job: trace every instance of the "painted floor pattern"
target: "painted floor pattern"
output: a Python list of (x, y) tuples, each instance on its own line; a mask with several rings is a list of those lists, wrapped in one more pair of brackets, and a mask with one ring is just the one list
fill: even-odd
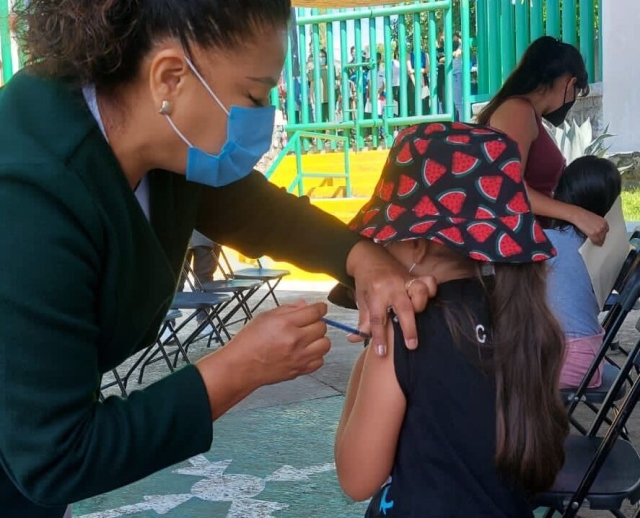
[(333, 440), (344, 397), (335, 396), (288, 405), (233, 413), (219, 420), (214, 427), (214, 443), (211, 451), (122, 489), (76, 504), (73, 509), (73, 518), (116, 518), (122, 516), (145, 518), (164, 516), (168, 518), (237, 518), (352, 517), (363, 516), (366, 504), (353, 502), (343, 495), (337, 482), (333, 460)]

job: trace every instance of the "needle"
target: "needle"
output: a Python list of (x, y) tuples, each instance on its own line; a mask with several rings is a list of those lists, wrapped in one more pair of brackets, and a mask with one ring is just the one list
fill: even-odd
[(362, 332), (355, 328), (346, 325), (336, 321), (325, 318), (321, 319), (329, 326), (336, 328), (351, 334), (359, 336), (366, 339), (370, 339), (371, 337), (369, 334)]

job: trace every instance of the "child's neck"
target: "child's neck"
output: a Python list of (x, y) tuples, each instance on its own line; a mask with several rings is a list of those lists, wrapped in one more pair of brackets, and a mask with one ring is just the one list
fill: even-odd
[(477, 267), (472, 260), (464, 258), (463, 260), (453, 259), (449, 257), (436, 257), (427, 257), (421, 264), (415, 267), (411, 274), (418, 276), (431, 276), (435, 278), (437, 283), (440, 284), (450, 281), (467, 278), (475, 277), (477, 274)]

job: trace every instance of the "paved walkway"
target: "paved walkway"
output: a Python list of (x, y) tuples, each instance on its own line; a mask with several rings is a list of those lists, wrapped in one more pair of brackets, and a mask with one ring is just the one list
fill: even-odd
[[(352, 365), (361, 351), (360, 346), (348, 344), (342, 332), (331, 329), (329, 333), (333, 344), (324, 367), (315, 374), (275, 386), (263, 387), (214, 424), (214, 442), (211, 451), (123, 489), (79, 503), (74, 506), (74, 518), (115, 518), (121, 516), (183, 518), (311, 518), (342, 518), (363, 516), (366, 505), (352, 502), (342, 494), (336, 480), (333, 462), (333, 439)], [(324, 299), (326, 291), (281, 291), (277, 294), (283, 303), (303, 298), (310, 302)], [(331, 307), (329, 317), (354, 326), (357, 322), (356, 313)], [(629, 317), (622, 333), (623, 343), (635, 340), (637, 334), (633, 328), (640, 312), (635, 312)], [(165, 375), (167, 366), (157, 362), (145, 375), (144, 386)], [(209, 352), (203, 343), (189, 351), (194, 360)], [(635, 444), (639, 444), (640, 422), (630, 425)], [(601, 513), (584, 512), (582, 516), (606, 516)], [(305, 287), (288, 283), (286, 289)]]

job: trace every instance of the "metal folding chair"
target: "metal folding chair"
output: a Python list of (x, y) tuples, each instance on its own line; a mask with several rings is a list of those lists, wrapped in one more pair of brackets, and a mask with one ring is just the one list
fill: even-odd
[(256, 260), (258, 268), (246, 268), (236, 271), (234, 271), (229, 260), (224, 250), (221, 250), (220, 256), (218, 262), (219, 268), (226, 279), (259, 281), (267, 288), (267, 293), (256, 303), (249, 309), (252, 314), (271, 296), (276, 306), (280, 305), (275, 293), (275, 290), (284, 277), (290, 275), (290, 271), (286, 270), (263, 268), (259, 259)]
[[(225, 326), (230, 326), (240, 322), (245, 323), (253, 317), (252, 313), (247, 301), (263, 284), (259, 281), (228, 279), (227, 278), (208, 281), (203, 283), (199, 280), (192, 267), (188, 262), (185, 262), (183, 269), (183, 275), (192, 292), (217, 293), (227, 293), (231, 295), (232, 299), (220, 308), (220, 312), (227, 311), (221, 319)], [(244, 316), (234, 321), (230, 320), (240, 311)]]
[(177, 350), (176, 354), (180, 353), (184, 361), (189, 363), (189, 359), (183, 346), (179, 339), (175, 330), (175, 321), (183, 316), (179, 310), (170, 310), (165, 317), (161, 327), (154, 343), (150, 344), (139, 356), (123, 378), (124, 385), (127, 386), (130, 378), (138, 367), (140, 367), (138, 379), (138, 384), (142, 383), (145, 368), (149, 365), (161, 360), (165, 361), (170, 372), (174, 372), (174, 366), (165, 347), (172, 346), (176, 346)]
[[(581, 434), (587, 434), (587, 429), (574, 418), (574, 413), (579, 404), (582, 403), (592, 410), (596, 415), (600, 415), (603, 408), (615, 408), (615, 403), (623, 398), (626, 393), (627, 383), (631, 384), (631, 378), (627, 375), (620, 379), (621, 369), (608, 355), (611, 346), (627, 316), (634, 306), (640, 292), (640, 256), (638, 256), (627, 275), (624, 281), (620, 294), (603, 323), (605, 334), (602, 345), (579, 386), (575, 389), (561, 389), (561, 394), (567, 406), (567, 411), (572, 424)], [(607, 362), (604, 369), (602, 385), (596, 388), (587, 388), (596, 372), (598, 367), (603, 361)], [(604, 422), (611, 423), (606, 412), (601, 417)]]
[[(635, 505), (640, 499), (640, 456), (630, 442), (623, 437), (626, 425), (640, 397), (640, 377), (636, 376), (635, 381), (616, 415), (603, 437), (597, 435), (604, 421), (603, 417), (611, 408), (613, 397), (607, 397), (587, 435), (573, 435), (568, 437), (565, 443), (566, 462), (551, 489), (534, 497), (534, 506), (549, 508), (543, 518), (551, 518), (558, 512), (565, 518), (575, 518), (578, 512), (586, 503), (590, 509), (607, 511), (617, 518), (624, 518), (621, 508), (625, 500)], [(624, 380), (631, 370), (640, 367), (640, 337), (626, 360), (616, 381)], [(634, 294), (628, 291), (620, 295), (627, 300), (623, 304), (631, 305), (637, 300), (638, 290)], [(614, 394), (617, 389), (615, 383), (609, 394)], [(640, 516), (640, 510), (634, 516)]]

